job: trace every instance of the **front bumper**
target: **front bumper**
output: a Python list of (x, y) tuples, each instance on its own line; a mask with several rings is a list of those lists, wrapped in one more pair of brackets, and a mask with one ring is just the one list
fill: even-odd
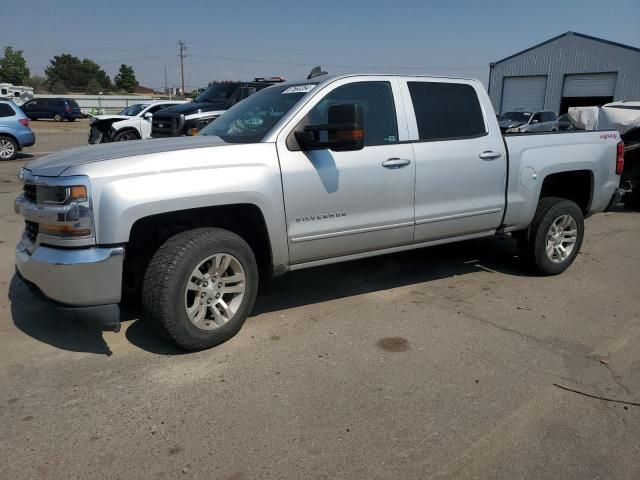
[(24, 238), (16, 247), (15, 257), (17, 269), (20, 275), (33, 284), (49, 299), (70, 306), (93, 306), (119, 303), (121, 298), (124, 251), (124, 247), (113, 247), (101, 248), (97, 247), (70, 249), (54, 248), (42, 245), (34, 246)]
[(16, 267), (16, 274), (30, 289), (52, 308), (56, 310), (61, 314), (69, 318), (103, 330), (118, 332), (121, 328), (120, 315), (120, 309), (118, 304), (113, 304), (89, 306), (69, 306), (54, 301), (45, 296), (41, 290), (35, 284), (24, 278)]

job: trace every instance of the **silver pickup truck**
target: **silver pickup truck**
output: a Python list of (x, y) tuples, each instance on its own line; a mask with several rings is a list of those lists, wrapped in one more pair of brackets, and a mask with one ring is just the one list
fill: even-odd
[(158, 324), (178, 346), (188, 349), (206, 349), (235, 335), (252, 310), (260, 279), (294, 270), (444, 243), (512, 232), (524, 261), (542, 275), (560, 274), (574, 261), (583, 240), (584, 217), (604, 210), (617, 199), (623, 160), (619, 134), (607, 131), (502, 136), (490, 101), (480, 81), (432, 76), (355, 75), (321, 76), (272, 86), (235, 105), (195, 137), (147, 140), (80, 148), (53, 154), (24, 166), (19, 175), (25, 186), (14, 207), (27, 223), (15, 252), (18, 275), (72, 316), (116, 331), (120, 328), (119, 303), (130, 293), (141, 295), (143, 317)]

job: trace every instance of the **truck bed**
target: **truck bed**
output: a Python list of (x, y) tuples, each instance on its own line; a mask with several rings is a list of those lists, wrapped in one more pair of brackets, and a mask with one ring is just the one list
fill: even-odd
[(525, 229), (533, 217), (537, 203), (545, 178), (553, 174), (569, 170), (582, 171), (592, 177), (593, 193), (586, 214), (592, 214), (605, 210), (619, 185), (615, 174), (616, 158), (616, 147), (621, 138), (617, 131), (581, 131), (528, 133), (503, 135), (508, 154), (508, 182), (506, 203), (507, 207), (504, 220), (505, 231)]

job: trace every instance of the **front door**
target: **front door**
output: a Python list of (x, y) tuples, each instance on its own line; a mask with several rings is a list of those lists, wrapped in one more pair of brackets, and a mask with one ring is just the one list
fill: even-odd
[[(369, 80), (342, 79), (327, 86), (303, 108), (290, 127), (284, 129), (278, 140), (278, 152), (282, 173), (290, 258), (292, 264), (302, 263), (387, 248), (411, 243), (413, 238), (415, 165), (411, 144), (399, 143), (407, 138), (406, 118), (396, 106), (400, 104), (399, 82), (391, 77), (365, 77)], [(338, 152), (328, 150), (298, 151), (287, 146), (287, 139), (291, 140), (295, 126), (303, 122), (307, 124), (326, 124), (329, 105), (358, 103), (362, 106), (364, 115), (365, 146), (362, 150)]]
[(507, 160), (504, 142), (495, 119), (490, 123), (496, 127), (489, 129), (489, 121), (481, 107), (478, 95), (489, 101), (480, 84), (453, 80), (429, 80), (416, 78), (403, 83), (409, 122), (409, 134), (412, 139), (416, 164), (415, 215), (415, 243), (491, 231), (499, 227), (504, 213)]

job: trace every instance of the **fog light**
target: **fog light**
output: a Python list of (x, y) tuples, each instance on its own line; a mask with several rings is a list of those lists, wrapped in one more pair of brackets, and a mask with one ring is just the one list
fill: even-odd
[(70, 236), (74, 237), (79, 236), (87, 236), (91, 235), (91, 230), (89, 229), (76, 228), (72, 226), (65, 225), (49, 224), (39, 224), (39, 232), (43, 234), (57, 236)]

